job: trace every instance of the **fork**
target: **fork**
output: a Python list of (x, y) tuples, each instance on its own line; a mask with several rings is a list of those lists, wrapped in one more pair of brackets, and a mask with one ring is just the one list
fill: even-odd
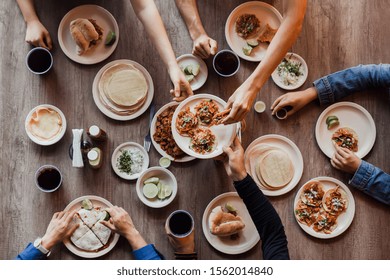
[(150, 129), (153, 118), (154, 117), (155, 109), (154, 103), (152, 103), (150, 107), (149, 123), (148, 132), (144, 139), (144, 149), (148, 152), (150, 151), (151, 141)]

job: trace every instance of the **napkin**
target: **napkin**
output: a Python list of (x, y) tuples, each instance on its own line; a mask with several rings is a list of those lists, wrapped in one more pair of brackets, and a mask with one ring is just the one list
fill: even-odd
[(72, 129), (73, 137), (73, 142), (72, 147), (73, 145), (73, 155), (72, 166), (80, 168), (85, 166), (84, 165), (81, 150), (81, 141), (83, 134), (83, 129)]

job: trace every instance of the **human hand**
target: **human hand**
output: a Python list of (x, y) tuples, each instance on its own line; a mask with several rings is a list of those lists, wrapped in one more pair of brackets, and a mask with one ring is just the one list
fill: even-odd
[(217, 43), (214, 39), (210, 38), (207, 34), (203, 34), (194, 40), (192, 54), (201, 57), (202, 59), (206, 59), (211, 55), (215, 55), (217, 51), (218, 48)]
[(229, 114), (223, 121), (223, 124), (229, 124), (237, 122), (243, 120), (249, 111), (256, 97), (257, 93), (252, 89), (244, 82), (231, 96), (228, 100), (226, 109), (232, 108)]
[(331, 165), (335, 168), (351, 174), (355, 173), (359, 167), (361, 163), (361, 159), (355, 155), (355, 153), (346, 148), (339, 147), (337, 144), (333, 144), (335, 148), (335, 152), (332, 158), (331, 159)]
[(79, 225), (72, 223), (73, 217), (77, 211), (75, 210), (71, 212), (67, 211), (56, 212), (53, 216), (48, 226), (45, 234), (42, 238), (41, 243), (43, 247), (49, 250), (55, 245), (60, 242), (72, 235)]
[(174, 97), (173, 100), (180, 102), (184, 100), (186, 98), (194, 94), (189, 83), (186, 79), (184, 74), (180, 69), (176, 63), (176, 66), (169, 69), (169, 74), (174, 87), (170, 92)]
[(50, 50), (52, 47), (52, 41), (48, 31), (47, 30), (42, 24), (39, 20), (36, 19), (31, 21), (27, 22), (27, 27), (25, 41), (30, 44), (37, 47), (42, 47)]
[(229, 147), (225, 146), (223, 149), (225, 156), (222, 160), (226, 171), (229, 177), (234, 181), (240, 181), (244, 179), (247, 175), (247, 173), (245, 169), (244, 160), (244, 150), (237, 136), (236, 136), (231, 146)]
[(110, 217), (109, 221), (101, 221), (102, 224), (109, 228), (113, 231), (121, 235), (126, 238), (134, 250), (138, 249), (147, 245), (146, 243), (135, 227), (133, 222), (130, 216), (122, 207), (115, 206), (110, 208), (104, 209), (109, 213), (111, 217)]
[(289, 92), (277, 98), (274, 102), (271, 107), (272, 113), (272, 115), (275, 115), (277, 111), (278, 111), (284, 107), (285, 107), (289, 106), (293, 108), (287, 112), (287, 114), (286, 118), (290, 116), (312, 101), (314, 101), (317, 97), (317, 93), (315, 88), (311, 87), (303, 91), (291, 92)]

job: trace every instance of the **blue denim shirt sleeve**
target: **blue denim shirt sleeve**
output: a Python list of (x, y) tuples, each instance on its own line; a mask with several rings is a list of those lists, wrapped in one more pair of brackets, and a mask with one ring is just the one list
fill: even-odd
[(382, 88), (390, 88), (390, 64), (383, 64), (375, 65), (361, 65), (330, 74), (317, 80), (313, 83), (317, 91), (318, 97), (321, 104), (326, 104), (333, 103), (338, 100), (339, 100), (352, 93), (369, 89)]
[(37, 260), (46, 259), (46, 255), (34, 247), (32, 243), (29, 243), (27, 247), (14, 259), (19, 260)]
[(390, 175), (386, 173), (377, 167), (367, 162), (362, 160), (360, 165), (358, 169), (350, 181), (349, 184), (358, 189), (371, 196), (379, 201), (384, 203), (390, 206)]
[(154, 245), (150, 244), (147, 245), (139, 249), (133, 251), (133, 254), (136, 260), (160, 260), (162, 259), (162, 255), (155, 249)]

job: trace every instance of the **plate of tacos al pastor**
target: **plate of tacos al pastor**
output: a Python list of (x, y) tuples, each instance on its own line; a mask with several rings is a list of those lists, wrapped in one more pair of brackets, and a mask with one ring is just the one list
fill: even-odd
[(312, 236), (323, 239), (327, 239), (335, 237), (343, 233), (351, 224), (354, 217), (355, 207), (354, 198), (346, 185), (337, 179), (329, 177), (317, 177), (305, 183), (298, 191), (294, 201), (294, 214), (297, 221), (301, 228), (307, 233)]

